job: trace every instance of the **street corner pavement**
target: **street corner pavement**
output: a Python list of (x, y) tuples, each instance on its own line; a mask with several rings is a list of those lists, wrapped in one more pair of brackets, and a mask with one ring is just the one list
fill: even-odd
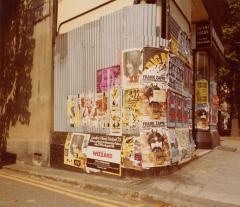
[(32, 166), (19, 163), (2, 167), (8, 170), (16, 171), (42, 177), (45, 177), (63, 182), (79, 185), (83, 188), (114, 194), (121, 196), (124, 198), (155, 202), (156, 203), (165, 202), (177, 207), (177, 206), (192, 207), (209, 207), (213, 206), (228, 207), (240, 207), (240, 181), (239, 177), (240, 173), (240, 139), (233, 140), (226, 138), (222, 139), (221, 147), (218, 147), (206, 153), (199, 153), (205, 155), (188, 163), (170, 175), (165, 176), (145, 177), (128, 177), (122, 178), (74, 172), (50, 168)]

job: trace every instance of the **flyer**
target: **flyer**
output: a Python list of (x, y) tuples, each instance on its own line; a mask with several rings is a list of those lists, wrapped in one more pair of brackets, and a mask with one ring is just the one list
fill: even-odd
[(90, 136), (89, 134), (71, 133), (73, 134), (68, 134), (67, 138), (65, 142), (64, 149), (64, 164), (83, 169), (87, 168), (86, 167), (86, 154), (89, 140)]
[(191, 159), (191, 155), (192, 155), (190, 142), (189, 137), (189, 129), (181, 128), (176, 128), (175, 130), (177, 142), (178, 142), (179, 156), (179, 163), (182, 163)]
[(83, 95), (81, 98), (81, 125), (87, 132), (90, 128), (94, 127), (96, 128), (98, 127), (97, 116), (97, 110), (96, 105), (94, 99), (91, 94), (87, 94), (89, 95)]
[(140, 170), (142, 169), (142, 161), (141, 144), (140, 137), (138, 136), (125, 136), (124, 138), (123, 136), (122, 153), (122, 165), (124, 168)]
[(179, 161), (179, 155), (178, 142), (176, 136), (175, 130), (173, 127), (172, 129), (168, 129), (169, 139), (170, 146), (171, 150), (171, 163), (175, 163)]
[(121, 175), (121, 154), (122, 140), (122, 136), (116, 136), (100, 135), (96, 135), (92, 134), (89, 141), (88, 145), (87, 156), (87, 167), (99, 170), (103, 172), (117, 175)]
[(122, 124), (121, 107), (121, 95), (122, 95), (120, 86), (112, 86), (110, 90), (110, 127), (110, 135), (119, 136), (123, 135), (122, 134)]
[(169, 140), (167, 129), (163, 128), (158, 128), (160, 129), (151, 129), (143, 131), (140, 132), (141, 141), (142, 157), (142, 164), (143, 168), (155, 167), (159, 167), (169, 165), (171, 160), (171, 156)]
[(139, 133), (139, 123), (140, 97), (140, 89), (138, 88), (131, 88), (133, 89), (128, 89), (124, 90), (123, 105), (123, 134), (127, 134), (136, 135)]
[(104, 129), (109, 128), (109, 114), (108, 97), (108, 93), (106, 92), (101, 92), (103, 93), (98, 93), (96, 99), (96, 112), (97, 118), (99, 125), (100, 128)]
[(133, 86), (137, 84), (139, 84), (139, 78), (142, 72), (143, 68), (143, 58), (142, 49), (133, 49), (129, 50), (124, 50), (122, 54), (122, 73), (121, 71), (122, 79), (122, 86), (123, 88)]

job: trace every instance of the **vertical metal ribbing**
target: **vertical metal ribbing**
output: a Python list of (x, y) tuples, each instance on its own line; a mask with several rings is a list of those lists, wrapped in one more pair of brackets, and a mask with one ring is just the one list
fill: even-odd
[[(119, 63), (119, 51), (125, 49), (142, 47), (146, 45), (156, 47), (161, 46), (167, 46), (168, 42), (156, 36), (156, 5), (147, 5), (136, 5), (124, 8), (109, 15), (105, 16), (94, 22), (86, 24), (78, 28), (58, 37), (56, 43), (55, 66), (55, 71), (54, 75), (55, 80), (54, 91), (55, 95), (54, 112), (54, 130), (59, 131), (68, 131), (72, 130), (67, 122), (66, 99), (68, 95), (86, 94), (90, 92), (95, 96), (96, 94), (96, 73), (97, 69), (113, 66)], [(74, 129), (74, 131), (83, 131), (83, 129)], [(97, 132), (101, 130), (98, 128)]]

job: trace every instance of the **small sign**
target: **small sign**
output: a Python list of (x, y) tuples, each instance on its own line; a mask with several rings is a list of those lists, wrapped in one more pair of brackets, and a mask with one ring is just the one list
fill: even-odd
[(202, 48), (209, 48), (211, 45), (211, 37), (210, 22), (208, 21), (203, 21), (205, 22), (200, 22), (196, 24), (196, 47), (197, 49)]
[(206, 80), (197, 80), (196, 83), (196, 89), (195, 94), (196, 104), (208, 104), (208, 81)]
[(87, 156), (87, 167), (99, 170), (103, 172), (117, 175), (121, 175), (121, 154), (122, 140), (122, 136), (118, 136), (98, 135), (91, 135), (88, 145)]

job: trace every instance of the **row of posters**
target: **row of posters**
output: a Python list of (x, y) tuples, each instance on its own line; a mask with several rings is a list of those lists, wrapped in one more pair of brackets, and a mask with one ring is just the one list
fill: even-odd
[(121, 175), (121, 168), (126, 168), (138, 170), (147, 169), (153, 167), (161, 167), (177, 163), (181, 163), (192, 158), (195, 146), (191, 137), (191, 132), (187, 129), (177, 129), (158, 128), (154, 129), (150, 129), (142, 132), (140, 136), (114, 136), (91, 134), (93, 135), (77, 133), (68, 134), (64, 148), (64, 164), (82, 169), (87, 172), (102, 172), (117, 175)]
[[(192, 112), (192, 71), (178, 56), (170, 55), (168, 50), (160, 48), (147, 48), (125, 50), (122, 54), (122, 61), (121, 66), (115, 66), (108, 68), (99, 69), (97, 72), (97, 81), (96, 94), (80, 94), (77, 96), (68, 96), (67, 101), (67, 110), (70, 126), (75, 127), (94, 127), (103, 131), (90, 132), (91, 135), (83, 134), (73, 135), (67, 138), (65, 146), (65, 154), (64, 163), (68, 165), (76, 166), (88, 171), (111, 173), (121, 175), (121, 167), (130, 168), (139, 170), (154, 167), (168, 166), (174, 163), (180, 163), (190, 159), (194, 150), (194, 143), (192, 140), (191, 126)], [(80, 147), (75, 147), (75, 143), (74, 139), (79, 139)], [(87, 148), (81, 145), (87, 141)]]
[(102, 135), (93, 135), (87, 134), (73, 133), (68, 135), (65, 142), (64, 151), (64, 164), (80, 168), (88, 172), (102, 172), (114, 174), (121, 175), (121, 157), (122, 137)]
[(167, 118), (168, 121), (167, 126), (171, 128), (177, 127), (175, 128), (191, 128), (192, 126), (192, 99), (188, 97), (185, 97), (174, 92), (170, 90), (168, 92), (168, 99), (167, 104), (168, 102), (168, 108), (167, 113), (168, 111)]

